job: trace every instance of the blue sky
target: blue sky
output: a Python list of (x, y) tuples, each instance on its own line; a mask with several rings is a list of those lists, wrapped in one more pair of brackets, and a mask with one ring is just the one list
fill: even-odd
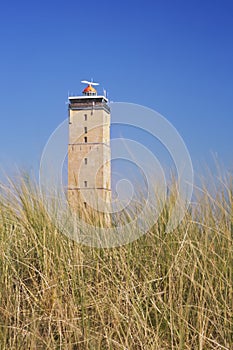
[(79, 80), (92, 78), (101, 83), (100, 89), (106, 88), (111, 100), (128, 102), (140, 104), (156, 110), (168, 119), (177, 129), (183, 138), (190, 152), (196, 170), (200, 162), (211, 164), (212, 154), (217, 154), (219, 159), (227, 169), (233, 170), (232, 152), (233, 146), (232, 130), (233, 126), (233, 2), (229, 0), (205, 0), (113, 1), (38, 1), (3, 1), (0, 6), (0, 43), (1, 47), (0, 64), (0, 116), (1, 120), (0, 139), (0, 166), (4, 169), (11, 169), (16, 166), (37, 171), (41, 153), (46, 142), (51, 133), (67, 116), (67, 107), (66, 103), (68, 91), (79, 94), (83, 87)]

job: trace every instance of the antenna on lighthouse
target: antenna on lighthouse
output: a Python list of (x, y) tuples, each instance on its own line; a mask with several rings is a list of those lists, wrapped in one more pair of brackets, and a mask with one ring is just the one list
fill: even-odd
[(82, 80), (81, 83), (88, 84), (89, 86), (93, 86), (91, 85), (95, 86), (99, 85), (99, 83), (91, 81), (91, 82), (86, 80)]

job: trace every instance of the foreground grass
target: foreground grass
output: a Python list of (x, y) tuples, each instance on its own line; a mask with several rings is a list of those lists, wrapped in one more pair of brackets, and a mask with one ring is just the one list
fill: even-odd
[(165, 224), (170, 211), (169, 203), (152, 230), (136, 241), (123, 247), (111, 249), (88, 248), (77, 244), (58, 231), (55, 225), (49, 218), (37, 190), (29, 184), (22, 183), (18, 188), (11, 189), (5, 188), (1, 191), (0, 210), (0, 349), (68, 349), (72, 350), (93, 349), (160, 349), (232, 349), (232, 243), (233, 221), (233, 186), (229, 181), (211, 197), (205, 189), (193, 207), (179, 226), (171, 233), (165, 233)]

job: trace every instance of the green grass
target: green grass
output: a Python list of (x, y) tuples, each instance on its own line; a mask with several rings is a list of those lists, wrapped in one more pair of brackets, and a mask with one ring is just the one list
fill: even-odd
[(204, 186), (194, 205), (189, 210), (181, 224), (172, 233), (165, 233), (165, 224), (168, 220), (172, 199), (168, 203), (157, 222), (146, 235), (134, 242), (118, 248), (100, 249), (81, 246), (58, 231), (55, 224), (46, 213), (45, 205), (36, 187), (28, 181), (21, 181), (19, 185), (12, 183), (2, 188), (0, 198), (0, 350), (39, 349), (68, 349), (72, 350), (93, 349), (140, 349), (151, 350), (188, 349), (192, 350), (223, 349), (233, 349), (232, 330), (232, 247), (233, 221), (233, 189), (232, 180), (228, 180), (210, 196)]

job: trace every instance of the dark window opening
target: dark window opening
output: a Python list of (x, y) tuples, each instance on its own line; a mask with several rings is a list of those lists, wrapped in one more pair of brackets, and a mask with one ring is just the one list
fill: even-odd
[(87, 137), (84, 137), (84, 142), (87, 143)]

